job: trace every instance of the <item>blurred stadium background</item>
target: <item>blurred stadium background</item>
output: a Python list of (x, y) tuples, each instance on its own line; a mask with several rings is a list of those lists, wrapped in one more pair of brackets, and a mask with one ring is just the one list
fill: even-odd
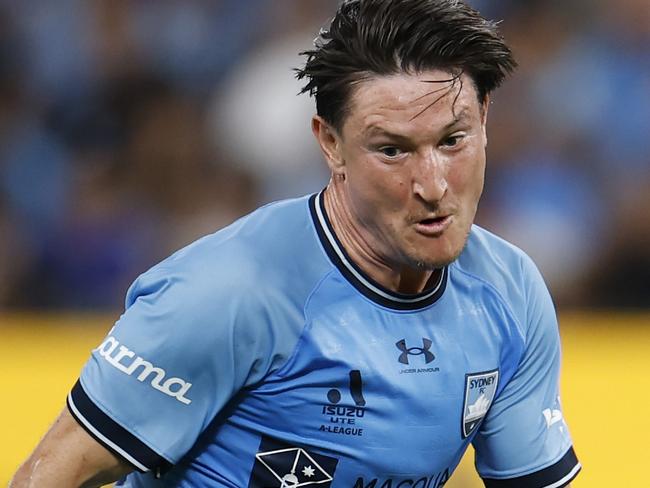
[[(0, 0), (0, 370), (2, 385), (0, 428), (0, 484), (4, 485), (58, 411), (84, 360), (120, 313), (126, 288), (138, 274), (177, 248), (223, 226), (264, 202), (320, 190), (328, 178), (308, 128), (314, 102), (295, 96), (300, 87), (291, 70), (335, 8), (336, 0)], [(503, 20), (502, 28), (520, 63), (518, 73), (494, 96), (490, 114), (487, 185), (477, 222), (523, 247), (539, 264), (559, 307), (564, 345), (563, 401), (584, 470), (575, 487), (650, 486), (645, 470), (650, 430), (645, 419), (650, 393), (650, 186), (650, 8), (649, 0), (475, 0), (470, 2), (490, 18)], [(448, 487), (479, 487), (467, 461)]]

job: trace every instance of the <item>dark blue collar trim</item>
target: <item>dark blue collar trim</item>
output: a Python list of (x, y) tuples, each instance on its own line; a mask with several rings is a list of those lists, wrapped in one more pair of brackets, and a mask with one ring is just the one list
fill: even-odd
[(422, 292), (418, 294), (401, 294), (389, 290), (366, 275), (348, 255), (335, 233), (325, 210), (323, 198), (323, 190), (321, 192), (310, 197), (309, 204), (310, 210), (318, 236), (329, 258), (348, 281), (361, 293), (368, 298), (383, 306), (398, 310), (415, 310), (425, 308), (433, 304), (441, 297), (445, 290), (449, 272), (448, 267), (444, 267), (441, 273), (437, 274), (437, 281), (431, 284)]

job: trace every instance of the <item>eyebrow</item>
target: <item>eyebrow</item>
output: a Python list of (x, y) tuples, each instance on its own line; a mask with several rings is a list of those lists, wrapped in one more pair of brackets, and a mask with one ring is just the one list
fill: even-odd
[(454, 119), (443, 128), (446, 130), (457, 124), (470, 118), (469, 110), (467, 107), (463, 107), (458, 113), (454, 113)]
[(408, 137), (403, 135), (394, 133), (380, 126), (373, 124), (363, 131), (363, 134), (369, 137), (376, 136), (374, 135), (383, 136), (387, 136), (394, 140), (405, 141), (409, 139)]
[[(377, 124), (372, 124), (363, 131), (365, 136), (384, 135), (400, 140), (406, 140), (410, 139), (406, 136), (394, 133)], [(456, 112), (454, 119), (441, 128), (441, 132), (445, 132), (460, 122), (469, 119), (469, 111), (467, 107), (463, 107), (457, 114)]]

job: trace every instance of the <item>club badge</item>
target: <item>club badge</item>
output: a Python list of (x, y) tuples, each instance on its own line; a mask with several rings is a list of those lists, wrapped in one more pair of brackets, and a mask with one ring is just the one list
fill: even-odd
[(496, 393), (499, 373), (497, 368), (497, 370), (479, 373), (466, 374), (465, 379), (465, 388), (461, 429), (463, 438), (467, 438), (475, 429), (488, 412)]

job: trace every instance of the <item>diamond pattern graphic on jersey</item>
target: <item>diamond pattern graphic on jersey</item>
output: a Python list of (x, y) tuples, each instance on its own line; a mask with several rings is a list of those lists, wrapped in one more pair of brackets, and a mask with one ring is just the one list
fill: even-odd
[(271, 438), (263, 436), (255, 460), (248, 488), (298, 488), (318, 485), (325, 488), (330, 487), (338, 461), (338, 459), (311, 452), (301, 447), (293, 446)]

